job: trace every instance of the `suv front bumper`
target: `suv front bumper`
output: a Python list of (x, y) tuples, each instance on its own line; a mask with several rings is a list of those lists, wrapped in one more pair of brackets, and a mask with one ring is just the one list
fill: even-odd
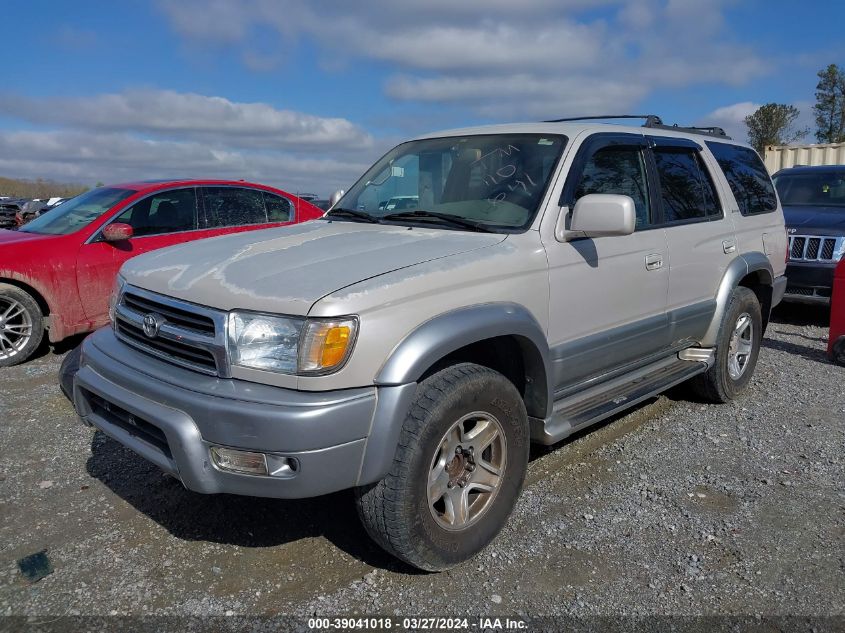
[(789, 262), (786, 271), (788, 282), (784, 300), (793, 302), (829, 304), (833, 282), (833, 277), (837, 262)]
[[(393, 431), (401, 427), (416, 386), (373, 387), (327, 392), (307, 392), (200, 375), (143, 354), (119, 342), (110, 329), (105, 328), (84, 340), (80, 368), (74, 380), (74, 405), (83, 420), (181, 480), (187, 489), (202, 493), (228, 493), (263, 497), (292, 498), (311, 497), (377, 481), (389, 470), (395, 448)], [(279, 476), (259, 476), (220, 470), (213, 462), (209, 450), (213, 446), (263, 453), (296, 463), (296, 470), (285, 469)]]

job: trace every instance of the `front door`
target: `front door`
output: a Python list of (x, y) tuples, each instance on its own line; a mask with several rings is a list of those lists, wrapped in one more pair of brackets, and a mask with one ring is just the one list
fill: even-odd
[(560, 205), (571, 210), (579, 197), (595, 193), (628, 195), (634, 200), (637, 214), (636, 230), (632, 235), (574, 239), (564, 243), (554, 239), (545, 245), (550, 267), (550, 316), (549, 335), (556, 387), (559, 392), (585, 380), (659, 352), (668, 346), (666, 312), (668, 283), (667, 246), (664, 230), (655, 227), (654, 198), (648, 174), (645, 137), (635, 134), (594, 134), (580, 146), (565, 183)]
[(100, 231), (80, 249), (77, 264), (77, 280), (84, 311), (95, 327), (106, 323), (108, 316), (108, 299), (120, 266), (129, 259), (146, 252), (204, 236), (196, 232), (198, 215), (196, 190), (191, 187), (157, 192), (140, 200), (122, 212), (111, 221), (129, 224), (133, 229), (133, 237), (119, 242), (105, 242)]

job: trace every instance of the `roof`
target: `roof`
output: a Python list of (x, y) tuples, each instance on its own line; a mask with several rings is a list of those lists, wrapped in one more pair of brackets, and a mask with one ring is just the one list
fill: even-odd
[(783, 174), (787, 172), (791, 174), (812, 173), (820, 173), (845, 172), (845, 165), (821, 165), (811, 166), (807, 165), (801, 166), (795, 166), (781, 169), (773, 175)]
[(717, 137), (683, 131), (683, 128), (674, 129), (601, 123), (590, 121), (574, 122), (539, 122), (498, 124), (451, 129), (420, 135), (417, 139), (435, 138), (451, 136), (463, 136), (487, 134), (517, 134), (521, 133), (538, 134), (553, 134), (564, 135), (571, 139), (583, 134), (602, 133), (624, 133), (654, 136), (664, 136), (676, 138), (685, 138), (699, 142), (710, 141), (744, 146), (749, 147), (746, 143), (740, 142), (724, 137)]
[(264, 188), (282, 193), (287, 196), (291, 196), (295, 195), (273, 186), (241, 180), (180, 178), (176, 179), (142, 180), (111, 184), (105, 186), (111, 188), (127, 189), (138, 191), (160, 189), (175, 186), (212, 186), (216, 185), (227, 186), (242, 186)]

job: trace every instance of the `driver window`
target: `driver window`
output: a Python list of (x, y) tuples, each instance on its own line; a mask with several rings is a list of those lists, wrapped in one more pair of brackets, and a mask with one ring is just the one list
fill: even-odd
[(575, 199), (590, 194), (616, 194), (629, 196), (634, 200), (636, 211), (636, 229), (650, 225), (650, 214), (645, 163), (642, 152), (638, 147), (608, 146), (598, 150), (590, 157), (583, 170), (575, 195)]
[(134, 238), (149, 235), (158, 235), (197, 229), (197, 207), (195, 189), (189, 188), (159, 192), (140, 201), (122, 213), (114, 222), (129, 224), (133, 229)]

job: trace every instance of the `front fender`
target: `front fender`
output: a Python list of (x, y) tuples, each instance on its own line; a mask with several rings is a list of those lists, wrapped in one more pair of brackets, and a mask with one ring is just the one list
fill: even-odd
[(399, 385), (417, 382), (431, 366), (451, 353), (473, 343), (497, 337), (510, 336), (517, 340), (523, 352), (529, 384), (526, 404), (532, 412), (547, 414), (552, 400), (548, 378), (551, 374), (548, 344), (545, 333), (539, 323), (527, 309), (518, 304), (501, 302), (485, 304), (462, 308), (439, 315), (425, 322), (403, 339), (395, 348), (377, 374), (375, 380), (376, 385)]

